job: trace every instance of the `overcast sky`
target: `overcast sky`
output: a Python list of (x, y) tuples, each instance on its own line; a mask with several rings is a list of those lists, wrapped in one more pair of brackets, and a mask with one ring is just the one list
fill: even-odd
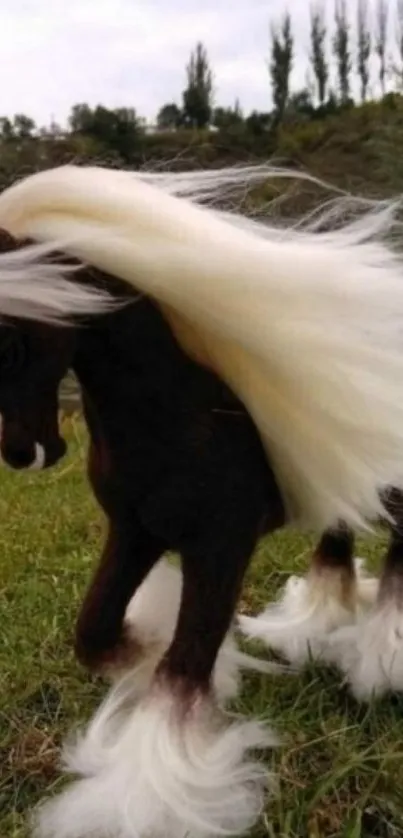
[[(63, 125), (72, 104), (79, 102), (101, 103), (107, 106), (134, 106), (139, 114), (153, 120), (160, 106), (167, 101), (180, 101), (185, 79), (185, 67), (191, 50), (199, 39), (206, 44), (214, 72), (216, 101), (230, 106), (238, 96), (245, 111), (256, 109), (266, 110), (271, 105), (266, 64), (269, 39), (269, 22), (283, 11), (282, 0), (0, 0), (0, 115), (26, 112), (35, 118), (39, 125), (49, 124), (52, 118)], [(297, 46), (293, 78), (294, 88), (306, 85), (307, 58), (309, 49), (309, 0), (289, 0)], [(330, 19), (334, 0), (326, 0)], [(347, 4), (356, 7), (352, 0)]]

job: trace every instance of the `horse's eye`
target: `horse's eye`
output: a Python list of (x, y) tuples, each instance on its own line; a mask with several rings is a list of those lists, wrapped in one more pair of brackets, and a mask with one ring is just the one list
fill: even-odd
[(25, 354), (24, 342), (21, 336), (16, 329), (8, 329), (3, 332), (0, 330), (0, 376), (9, 376), (17, 373), (23, 365)]

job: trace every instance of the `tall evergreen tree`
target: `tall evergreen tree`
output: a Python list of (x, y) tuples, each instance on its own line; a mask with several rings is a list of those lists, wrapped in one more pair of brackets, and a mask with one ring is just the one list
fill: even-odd
[(286, 12), (279, 27), (272, 25), (271, 30), (271, 54), (269, 68), (272, 86), (272, 92), (274, 107), (274, 124), (276, 128), (282, 121), (288, 101), (290, 88), (290, 78), (293, 64), (294, 46), (290, 14)]
[(379, 59), (379, 78), (382, 94), (385, 95), (386, 85), (386, 62), (387, 40), (388, 16), (388, 4), (387, 0), (378, 0), (376, 12), (376, 30), (375, 47), (376, 53)]
[(318, 100), (320, 107), (324, 105), (329, 74), (326, 58), (326, 28), (323, 4), (313, 4), (311, 7), (311, 27), (310, 32), (311, 48), (310, 59), (315, 80)]
[(191, 127), (199, 128), (203, 128), (210, 124), (212, 113), (213, 85), (212, 75), (206, 50), (202, 43), (198, 43), (194, 52), (192, 52), (189, 63), (187, 67), (187, 86), (183, 93), (183, 115), (185, 124)]
[(358, 0), (357, 17), (357, 34), (358, 38), (357, 47), (357, 68), (360, 81), (361, 95), (362, 102), (366, 101), (369, 82), (370, 78), (369, 67), (369, 60), (371, 52), (371, 38), (368, 21), (368, 0)]
[(350, 29), (348, 19), (346, 0), (336, 0), (335, 7), (335, 22), (336, 26), (333, 41), (333, 50), (337, 63), (337, 67), (339, 94), (339, 99), (342, 104), (347, 104), (350, 97), (350, 76), (352, 65), (350, 50)]
[(398, 85), (399, 90), (401, 90), (403, 86), (403, 0), (397, 0), (397, 46), (398, 58), (392, 69)]

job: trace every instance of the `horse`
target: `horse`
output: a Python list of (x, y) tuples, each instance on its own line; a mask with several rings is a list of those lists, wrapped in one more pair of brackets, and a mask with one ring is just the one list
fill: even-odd
[[(106, 544), (77, 621), (74, 650), (79, 661), (97, 675), (132, 666), (153, 654), (153, 637), (141, 637), (141, 615), (131, 609), (131, 621), (124, 621), (130, 601), (157, 562), (170, 549), (182, 555), (183, 592), (176, 630), (154, 673), (155, 684), (169, 683), (180, 706), (192, 705), (197, 696), (208, 695), (216, 657), (230, 627), (246, 568), (260, 535), (284, 525), (284, 507), (272, 471), (263, 455), (259, 436), (243, 405), (216, 375), (195, 363), (182, 351), (156, 304), (94, 269), (81, 268), (74, 276), (80, 283), (112, 288), (116, 297), (126, 300), (124, 307), (66, 326), (8, 317), (0, 326), (0, 406), (1, 426), (0, 449), (3, 462), (15, 469), (52, 467), (67, 450), (58, 430), (58, 389), (68, 370), (73, 370), (81, 390), (84, 416), (89, 433), (88, 475), (91, 488), (109, 523)], [(166, 598), (167, 568), (155, 578), (163, 608)], [(0, 251), (13, 246), (9, 236), (0, 235)], [(218, 689), (221, 678), (232, 678), (218, 668)], [(180, 582), (176, 574), (173, 581), (175, 598)], [(231, 821), (235, 814), (229, 810), (225, 817)], [(160, 629), (158, 611), (155, 632)]]
[[(199, 366), (182, 351), (156, 304), (93, 268), (76, 271), (76, 282), (101, 288), (106, 285), (126, 302), (115, 310), (67, 326), (28, 319), (6, 318), (0, 326), (0, 406), (1, 426), (0, 449), (3, 462), (15, 469), (53, 467), (67, 450), (58, 428), (58, 389), (68, 370), (73, 370), (81, 390), (84, 416), (89, 433), (88, 475), (92, 490), (109, 523), (105, 547), (76, 622), (75, 650), (78, 660), (89, 670), (100, 675), (142, 660), (152, 651), (152, 639), (139, 640), (141, 614), (134, 613), (129, 626), (124, 617), (132, 597), (157, 562), (169, 549), (180, 553), (182, 559), (183, 595), (175, 634), (155, 673), (156, 682), (172, 681), (183, 704), (196, 700), (193, 694), (209, 694), (210, 679), (218, 653), (231, 623), (246, 568), (259, 536), (284, 524), (284, 509), (273, 474), (262, 453), (260, 438), (243, 405), (216, 375)], [(22, 246), (7, 234), (0, 234), (0, 253)], [(166, 567), (156, 579), (162, 601), (166, 598)], [(275, 666), (256, 662), (257, 668), (275, 670)], [(175, 597), (181, 580), (174, 576)], [(218, 679), (232, 677), (218, 669)]]
[[(403, 355), (400, 350), (400, 325), (403, 300), (400, 259), (381, 241), (392, 217), (370, 214), (365, 223), (331, 235), (288, 233), (197, 205), (197, 200), (255, 175), (237, 172), (162, 177), (86, 168), (65, 167), (27, 177), (0, 195), (1, 258), (16, 255), (20, 272), (30, 267), (29, 248), (42, 247), (42, 258), (20, 284), (26, 296), (0, 323), (0, 374), (1, 456), (13, 468), (50, 467), (65, 453), (57, 424), (57, 390), (68, 368), (78, 376), (89, 435), (88, 478), (108, 521), (106, 544), (78, 617), (75, 644), (78, 660), (95, 672), (127, 671), (115, 681), (84, 736), (65, 752), (66, 766), (80, 778), (35, 815), (34, 833), (41, 838), (86, 838), (90, 836), (209, 836), (237, 834), (252, 826), (261, 810), (270, 776), (249, 751), (278, 745), (277, 736), (256, 721), (230, 721), (226, 714), (226, 695), (216, 702), (217, 664), (232, 625), (245, 573), (260, 537), (288, 524), (307, 520), (317, 526), (346, 519), (346, 526), (360, 526), (383, 511), (381, 489), (390, 484), (402, 490), (403, 434)], [(159, 644), (159, 601), (164, 604), (164, 580), (159, 587), (153, 616), (157, 653), (136, 627), (136, 600), (168, 550), (180, 554), (181, 585), (171, 622), (172, 634)], [(42, 289), (37, 302), (27, 299), (27, 286)], [(377, 394), (371, 416), (364, 409)]]

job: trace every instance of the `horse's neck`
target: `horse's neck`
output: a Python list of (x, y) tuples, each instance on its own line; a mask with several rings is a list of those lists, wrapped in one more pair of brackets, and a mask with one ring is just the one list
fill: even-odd
[(128, 306), (100, 319), (93, 326), (78, 331), (78, 341), (73, 367), (83, 393), (87, 421), (91, 428), (96, 416), (100, 424), (112, 426), (115, 430), (131, 423), (133, 429), (152, 424), (172, 423), (187, 411), (204, 410), (207, 404), (222, 400), (224, 388), (214, 377), (188, 358), (178, 345), (169, 326), (159, 310), (149, 299), (141, 298)]
[(111, 515), (129, 503), (130, 508), (153, 494), (158, 487), (169, 486), (174, 498), (184, 485), (195, 492), (202, 475), (214, 474), (214, 463), (220, 460), (218, 453), (222, 441), (235, 451), (237, 446), (254, 450), (258, 442), (252, 423), (244, 409), (225, 386), (210, 372), (189, 358), (176, 342), (168, 325), (157, 308), (144, 299), (126, 309), (104, 318), (96, 325), (79, 333), (74, 368), (82, 389), (84, 412), (92, 443), (89, 461), (89, 477), (98, 500)]

